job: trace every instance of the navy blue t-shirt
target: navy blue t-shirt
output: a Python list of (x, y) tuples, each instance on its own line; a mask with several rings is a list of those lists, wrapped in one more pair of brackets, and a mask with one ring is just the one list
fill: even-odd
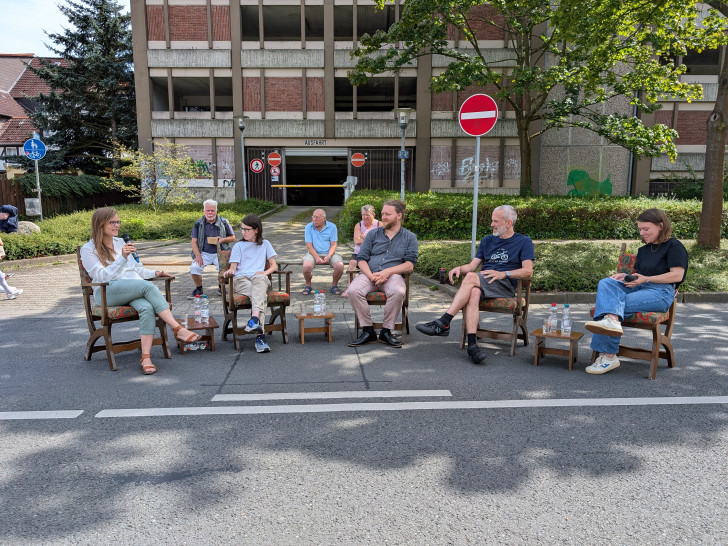
[[(515, 232), (511, 237), (504, 239), (494, 235), (489, 235), (483, 238), (480, 243), (475, 257), (483, 261), (481, 270), (491, 269), (497, 271), (509, 271), (517, 269), (521, 269), (523, 260), (535, 260), (534, 247), (530, 237)], [(514, 287), (518, 284), (516, 280), (510, 279)]]

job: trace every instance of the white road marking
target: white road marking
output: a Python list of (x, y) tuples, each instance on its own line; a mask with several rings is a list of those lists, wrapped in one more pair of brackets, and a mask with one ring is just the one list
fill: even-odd
[(320, 399), (355, 398), (384, 398), (407, 397), (451, 397), (452, 393), (448, 390), (401, 390), (397, 391), (347, 391), (325, 392), (302, 392), (280, 393), (240, 394), (220, 394), (216, 395), (212, 398), (212, 402), (251, 401), (274, 400), (297, 400)]
[(482, 119), (487, 119), (496, 117), (496, 112), (491, 110), (492, 111), (471, 112), (467, 113), (463, 113), (460, 115), (461, 120)]
[(72, 419), (80, 416), (83, 412), (83, 410), (59, 410), (57, 411), (26, 411), (4, 412), (0, 412), (0, 420), (22, 420), (45, 419)]
[(243, 415), (352, 412), (391, 411), (495, 409), (520, 408), (623, 406), (689, 405), (718, 404), (728, 404), (728, 396), (717, 396), (713, 397), (677, 397), (631, 398), (577, 399), (499, 400), (495, 401), (444, 401), (369, 403), (252, 406), (192, 407), (123, 409), (111, 409), (103, 410), (96, 414), (97, 418), (149, 417), (174, 416), (217, 415)]

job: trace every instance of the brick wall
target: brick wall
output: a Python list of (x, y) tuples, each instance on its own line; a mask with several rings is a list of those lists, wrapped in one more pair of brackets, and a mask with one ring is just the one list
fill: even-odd
[(431, 107), (432, 111), (452, 111), (453, 97), (453, 93), (443, 93), (438, 95), (436, 94), (431, 94)]
[(679, 134), (679, 138), (674, 143), (678, 145), (706, 145), (706, 126), (707, 120), (711, 113), (710, 109), (703, 111), (679, 111), (678, 115), (677, 130)]
[(287, 78), (265, 77), (265, 103), (266, 111), (303, 111), (302, 96), (302, 78)]
[(490, 84), (484, 87), (474, 85), (470, 86), (464, 90), (457, 93), (457, 110), (459, 110), (463, 102), (469, 97), (475, 94), (487, 94), (495, 99), (500, 112), (504, 107), (508, 110), (512, 110), (512, 107), (506, 102), (494, 98), (497, 91), (495, 84)]
[(150, 41), (165, 41), (164, 20), (164, 13), (163, 6), (151, 5), (153, 6), (146, 6), (147, 12), (147, 39)]
[(170, 40), (183, 41), (208, 41), (207, 20), (207, 8), (204, 6), (169, 6)]
[(658, 110), (654, 115), (654, 120), (656, 124), (663, 124), (669, 127), (672, 127), (673, 114), (672, 110)]
[(243, 102), (245, 111), (261, 111), (260, 77), (243, 77)]
[(322, 112), (325, 110), (324, 91), (324, 78), (316, 77), (314, 78), (307, 78), (306, 86), (307, 94), (307, 102), (306, 109), (310, 112)]
[(231, 41), (230, 24), (230, 15), (229, 6), (224, 6), (212, 5), (212, 26), (213, 40), (218, 41)]
[[(504, 34), (502, 30), (492, 25), (487, 22), (492, 20), (495, 24), (501, 26), (505, 23), (502, 16), (498, 15), (497, 10), (491, 6), (477, 6), (470, 9), (468, 17), (471, 27), (479, 40), (500, 40), (504, 39)], [(460, 32), (460, 39), (464, 39), (463, 34)]]

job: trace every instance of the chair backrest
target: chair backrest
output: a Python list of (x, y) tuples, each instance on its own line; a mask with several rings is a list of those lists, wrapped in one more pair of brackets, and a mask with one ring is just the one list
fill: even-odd
[(617, 272), (629, 274), (634, 273), (636, 261), (636, 254), (626, 253), (626, 243), (622, 243), (620, 250), (619, 261), (618, 260)]
[(85, 268), (82, 262), (81, 255), (81, 247), (77, 247), (76, 252), (77, 258), (77, 262), (79, 270), (80, 280), (82, 284), (82, 289), (84, 294), (90, 294), (93, 292), (92, 287), (85, 285), (92, 283), (92, 279)]

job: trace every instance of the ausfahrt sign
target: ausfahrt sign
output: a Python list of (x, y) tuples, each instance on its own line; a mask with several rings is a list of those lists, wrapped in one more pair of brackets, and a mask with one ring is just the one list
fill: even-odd
[(277, 152), (272, 152), (268, 154), (267, 158), (268, 164), (274, 167), (276, 167), (280, 165), (282, 160), (281, 155)]
[(351, 157), (351, 162), (354, 167), (362, 167), (365, 162), (365, 156), (361, 153), (354, 153)]
[(464, 101), (460, 109), (458, 118), (462, 130), (468, 134), (476, 137), (484, 135), (490, 131), (496, 123), (498, 115), (498, 108), (496, 102), (490, 96), (483, 94), (477, 94), (470, 97)]

